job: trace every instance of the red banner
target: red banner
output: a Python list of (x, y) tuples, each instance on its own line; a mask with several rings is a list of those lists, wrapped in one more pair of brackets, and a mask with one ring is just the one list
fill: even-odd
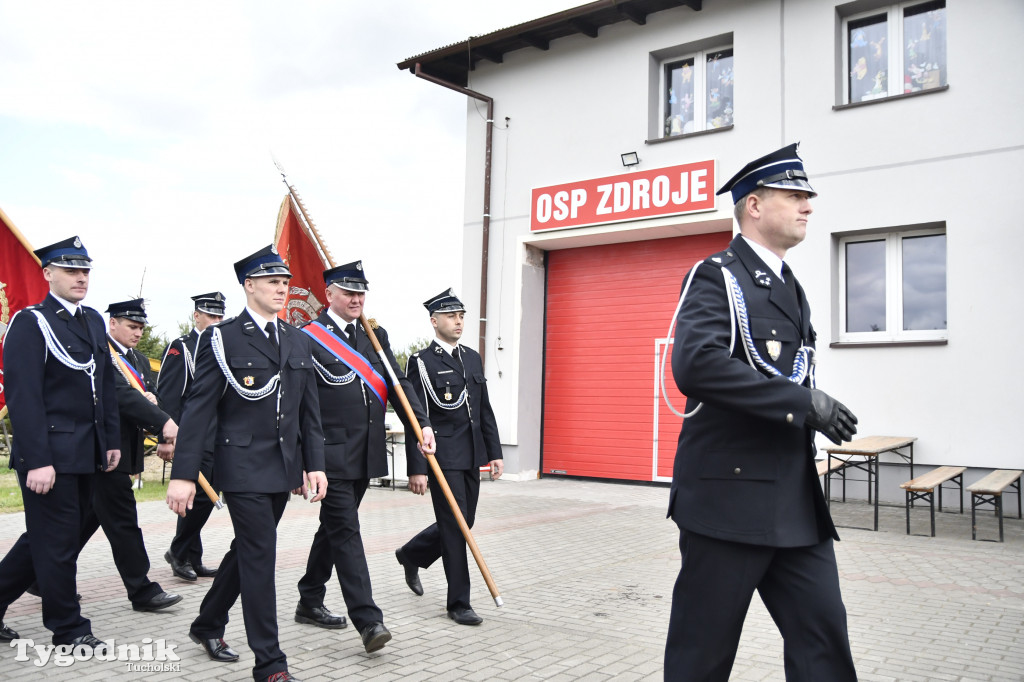
[(682, 165), (534, 189), (532, 193), (531, 231), (584, 226), (711, 210), (715, 210), (715, 161), (707, 160)]
[[(39, 261), (33, 253), (31, 247), (4, 212), (0, 209), (0, 340), (4, 338), (10, 320), (18, 310), (43, 300), (49, 289), (48, 285), (42, 274)], [(5, 396), (3, 390), (3, 375), (2, 354), (0, 354), (0, 412), (5, 406)]]
[(322, 255), (303, 224), (303, 220), (291, 199), (290, 195), (286, 195), (279, 211), (275, 240), (278, 252), (287, 264), (292, 274), (286, 306), (278, 315), (282, 319), (296, 327), (318, 317), (326, 302), (323, 272), (327, 267)]

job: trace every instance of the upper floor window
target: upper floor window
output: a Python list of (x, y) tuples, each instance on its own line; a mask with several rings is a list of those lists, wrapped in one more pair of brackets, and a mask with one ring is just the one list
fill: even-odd
[(840, 241), (840, 341), (882, 341), (943, 340), (947, 338), (946, 237), (944, 226), (842, 237)]
[(945, 0), (931, 0), (924, 2), (905, 2), (871, 11), (848, 16), (843, 20), (844, 52), (844, 67), (847, 83), (846, 94), (848, 103), (854, 103), (941, 87), (947, 84), (946, 15)]
[(723, 47), (717, 49), (703, 50), (665, 60), (662, 65), (662, 84), (663, 138), (732, 125), (734, 110), (734, 57), (732, 47)]

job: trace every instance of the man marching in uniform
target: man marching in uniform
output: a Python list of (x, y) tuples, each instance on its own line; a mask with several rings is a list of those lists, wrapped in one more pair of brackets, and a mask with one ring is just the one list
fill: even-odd
[(161, 586), (147, 578), (150, 564), (138, 518), (136, 501), (133, 491), (133, 476), (144, 471), (145, 431), (161, 437), (160, 450), (173, 453), (173, 444), (178, 428), (174, 420), (157, 406), (157, 397), (153, 392), (156, 380), (148, 359), (135, 349), (141, 338), (147, 319), (143, 298), (110, 304), (106, 312), (110, 315), (107, 344), (114, 369), (116, 394), (120, 421), (121, 459), (115, 471), (95, 479), (92, 508), (83, 525), (81, 544), (82, 548), (98, 528), (102, 527), (111, 547), (115, 564), (126, 589), (128, 597), (136, 611), (157, 611), (181, 602), (182, 596), (164, 592)]
[[(300, 598), (294, 620), (327, 628), (345, 627), (345, 617), (334, 615), (324, 605), (325, 585), (335, 567), (349, 616), (360, 633), (366, 652), (380, 650), (392, 637), (383, 623), (383, 613), (373, 601), (371, 583), (360, 533), (358, 509), (371, 479), (388, 475), (386, 440), (385, 409), (389, 396), (401, 421), (410, 429), (408, 419), (386, 377), (401, 372), (392, 352), (386, 331), (372, 320), (368, 321), (391, 366), (391, 373), (384, 367), (365, 330), (359, 328), (368, 282), (360, 260), (330, 269), (323, 273), (329, 307), (313, 322), (302, 329), (316, 341), (313, 346), (318, 376), (317, 382), (324, 433), (328, 492), (320, 507), (320, 524), (310, 550), (306, 572), (298, 584)], [(406, 377), (400, 380), (422, 430), (429, 452), (433, 452), (433, 436), (425, 414)]]
[(310, 338), (275, 317), (285, 304), (291, 272), (271, 245), (234, 264), (235, 271), (246, 295), (246, 306), (238, 316), (211, 327), (201, 336), (197, 351), (194, 383), (184, 407), (167, 499), (169, 508), (183, 517), (191, 507), (211, 425), (215, 420), (214, 469), (230, 510), (235, 537), (189, 631), (190, 638), (203, 646), (212, 661), (235, 662), (239, 657), (223, 640), (229, 610), (241, 594), (243, 616), (248, 642), (255, 656), (254, 679), (278, 682), (295, 679), (288, 673), (286, 657), (279, 645), (275, 581), (277, 527), (291, 491), (301, 495), (313, 491), (312, 503), (323, 499), (328, 485), (324, 474), (323, 437)]
[[(463, 329), (465, 306), (449, 289), (425, 302), (436, 336), (431, 345), (411, 356), (407, 366), (407, 375), (430, 417), (436, 439), (437, 461), (469, 527), (473, 526), (479, 493), (481, 466), (490, 464), (492, 479), (499, 479), (503, 471), (503, 459), (496, 421), (490, 404), (480, 354), (459, 344)], [(483, 622), (470, 605), (470, 583), (466, 542), (441, 488), (422, 453), (411, 430), (406, 431), (406, 444), (410, 491), (423, 495), (429, 487), (436, 521), (395, 552), (405, 570), (407, 584), (418, 595), (424, 594), (417, 569), (428, 567), (441, 557), (448, 583), (447, 608), (449, 618), (460, 624), (477, 625)]]
[(804, 240), (814, 192), (793, 144), (749, 163), (717, 193), (731, 191), (740, 232), (726, 249), (697, 264), (686, 279), (677, 317), (672, 360), (673, 375), (680, 391), (687, 396), (688, 413), (679, 436), (668, 512), (680, 529), (681, 568), (674, 588), (664, 667), (665, 680), (724, 681), (729, 678), (747, 609), (756, 589), (783, 636), (786, 679), (792, 681), (856, 681), (833, 544), (838, 538), (815, 471), (813, 432), (819, 431), (835, 442), (849, 440), (856, 431), (856, 416), (814, 385), (814, 335), (806, 296), (784, 259), (788, 250)]
[[(206, 328), (221, 321), (225, 312), (225, 296), (220, 292), (212, 292), (191, 297), (195, 308), (193, 313), (194, 327), (189, 333), (176, 339), (169, 344), (164, 354), (157, 384), (161, 407), (175, 420), (180, 421), (184, 399), (193, 382), (195, 367), (195, 355), (200, 336)], [(199, 577), (214, 577), (218, 570), (206, 567), (202, 562), (203, 551), (200, 532), (214, 508), (208, 496), (200, 494), (195, 497), (192, 508), (185, 517), (178, 519), (176, 533), (164, 558), (171, 565), (174, 575), (186, 581), (194, 582)], [(213, 435), (212, 431), (199, 470), (209, 481), (213, 482)]]
[[(96, 310), (80, 305), (88, 290), (91, 260), (79, 237), (74, 237), (35, 251), (51, 290), (42, 303), (22, 309), (11, 321), (3, 345), (7, 403), (15, 435), (10, 462), (17, 472), (24, 503), (26, 529), (0, 563), (0, 616), (36, 579), (41, 596), (43, 623), (52, 633), (52, 643), (95, 648), (103, 643), (92, 635), (90, 621), (82, 616), (76, 596), (77, 557), (83, 520), (91, 501), (95, 472), (112, 471), (120, 459), (118, 410), (111, 359), (107, 348), (103, 319)], [(19, 639), (18, 633), (0, 623), (0, 641)]]

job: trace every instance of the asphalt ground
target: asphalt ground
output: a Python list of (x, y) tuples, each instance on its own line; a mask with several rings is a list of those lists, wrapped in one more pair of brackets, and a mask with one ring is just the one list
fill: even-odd
[[(679, 566), (676, 527), (666, 518), (667, 487), (546, 478), (527, 482), (483, 482), (475, 535), (505, 602), (497, 609), (478, 573), (473, 570), (474, 608), (486, 621), (479, 627), (458, 626), (445, 616), (445, 579), (440, 562), (420, 573), (426, 594), (418, 598), (407, 587), (393, 550), (433, 520), (430, 500), (401, 490), (370, 488), (361, 509), (363, 535), (376, 599), (395, 638), (379, 653), (365, 654), (355, 628), (326, 630), (293, 622), (296, 588), (317, 523), (318, 506), (293, 498), (278, 529), (277, 596), (281, 643), (292, 673), (301, 680), (660, 680), (673, 582)], [(872, 507), (863, 502), (832, 503), (842, 540), (836, 547), (854, 657), (861, 680), (913, 682), (919, 680), (1024, 681), (1024, 522), (1016, 518), (1016, 499), (1010, 498), (1004, 543), (971, 540), (970, 507), (938, 514), (936, 538), (929, 537), (928, 508), (913, 509), (913, 535), (906, 535), (903, 506), (882, 506), (879, 532), (845, 526), (871, 527)], [(83, 611), (99, 638), (155, 651), (157, 639), (180, 660), (150, 661), (39, 661), (31, 647), (19, 659), (17, 647), (0, 647), (0, 679), (92, 680), (133, 679), (250, 680), (253, 657), (246, 643), (239, 603), (233, 608), (225, 639), (242, 656), (238, 664), (213, 663), (186, 635), (210, 580), (187, 583), (174, 577), (162, 557), (174, 532), (176, 517), (159, 501), (139, 505), (139, 515), (152, 565), (150, 577), (185, 600), (161, 613), (133, 612), (103, 536), (98, 533), (82, 553), (78, 572)], [(781, 637), (757, 596), (753, 599), (731, 679), (747, 681), (784, 679)], [(36, 644), (49, 644), (51, 634), (42, 626), (39, 599), (26, 595), (9, 607), (5, 622)], [(228, 510), (215, 512), (204, 533), (207, 564), (216, 565), (233, 537)], [(25, 528), (23, 514), (0, 516), (0, 551), (5, 551)], [(997, 538), (996, 520), (990, 511), (978, 518), (982, 538)], [(336, 580), (329, 583), (326, 604), (340, 614), (345, 609)]]

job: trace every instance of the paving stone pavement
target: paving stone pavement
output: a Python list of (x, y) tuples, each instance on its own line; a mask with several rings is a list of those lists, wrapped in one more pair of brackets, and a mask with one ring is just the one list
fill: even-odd
[[(394, 639), (381, 652), (365, 654), (355, 629), (325, 630), (293, 622), (296, 588), (316, 526), (318, 507), (293, 498), (279, 528), (277, 595), (281, 642), (293, 674), (306, 682), (345, 680), (659, 680), (673, 584), (679, 563), (676, 528), (665, 516), (667, 487), (557, 479), (525, 482), (500, 481), (483, 483), (475, 535), (505, 601), (504, 608), (496, 609), (480, 576), (474, 571), (474, 606), (486, 621), (479, 627), (458, 626), (445, 618), (445, 581), (440, 563), (421, 573), (426, 595), (418, 598), (407, 589), (393, 550), (432, 520), (430, 501), (404, 490), (370, 489), (363, 503), (361, 517), (374, 592)], [(861, 681), (1024, 681), (1024, 520), (1006, 518), (1004, 544), (971, 540), (970, 513), (939, 513), (937, 538), (928, 537), (928, 509), (914, 509), (912, 535), (906, 536), (903, 507), (882, 506), (880, 532), (844, 527), (836, 546), (854, 656)], [(140, 504), (139, 513), (153, 567), (149, 576), (186, 599), (162, 613), (132, 611), (104, 538), (98, 533), (82, 554), (78, 574), (83, 609), (99, 638), (143, 646), (162, 637), (180, 659), (161, 671), (154, 662), (79, 661), (60, 667), (52, 660), (38, 667), (31, 648), (20, 662), (15, 648), (0, 648), (0, 678), (87, 682), (100, 679), (251, 680), (252, 655), (246, 644), (239, 603), (232, 611), (225, 639), (242, 655), (239, 664), (214, 664), (186, 635), (210, 580), (187, 583), (174, 578), (162, 557), (174, 532), (175, 518), (160, 501)], [(781, 638), (759, 599), (754, 597), (731, 678), (747, 682), (784, 680)], [(42, 625), (39, 600), (27, 595), (10, 606), (4, 621), (37, 644), (50, 642)], [(215, 565), (233, 537), (227, 510), (215, 512), (204, 534), (208, 564)], [(843, 526), (870, 526), (872, 508), (863, 502), (832, 503), (835, 519)], [(0, 516), (0, 552), (5, 551), (25, 528), (22, 514)], [(345, 608), (336, 581), (328, 586), (327, 604), (339, 613)], [(997, 538), (995, 519), (988, 513), (979, 520), (983, 537)]]

